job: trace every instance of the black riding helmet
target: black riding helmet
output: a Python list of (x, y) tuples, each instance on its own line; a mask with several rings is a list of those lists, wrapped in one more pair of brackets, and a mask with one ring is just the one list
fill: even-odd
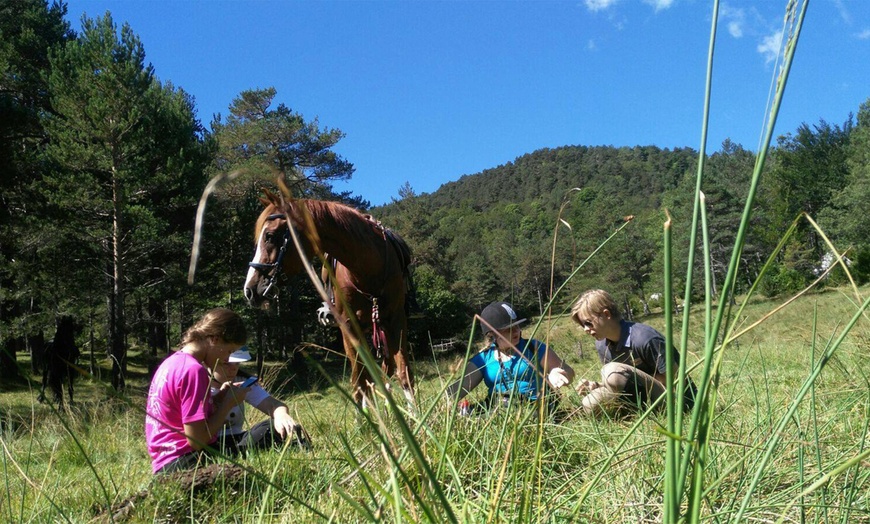
[(498, 301), (490, 304), (484, 308), (480, 316), (484, 320), (481, 324), (481, 329), (485, 335), (494, 330), (499, 331), (518, 326), (526, 322), (525, 318), (519, 319), (518, 316), (511, 305), (505, 302)]

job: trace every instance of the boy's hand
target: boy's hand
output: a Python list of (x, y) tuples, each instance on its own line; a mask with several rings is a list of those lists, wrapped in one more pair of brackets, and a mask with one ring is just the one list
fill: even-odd
[(586, 394), (603, 386), (599, 382), (591, 381), (584, 379), (575, 387), (577, 393), (582, 394)]

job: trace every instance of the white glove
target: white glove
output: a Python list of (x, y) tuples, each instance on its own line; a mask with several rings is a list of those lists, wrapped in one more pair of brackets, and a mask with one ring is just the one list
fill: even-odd
[(570, 381), (565, 372), (562, 368), (553, 368), (548, 374), (547, 378), (549, 383), (554, 389), (558, 389), (568, 384)]

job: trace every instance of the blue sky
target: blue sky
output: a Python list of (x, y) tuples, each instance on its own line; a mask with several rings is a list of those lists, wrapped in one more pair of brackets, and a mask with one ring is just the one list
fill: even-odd
[[(390, 1), (68, 0), (68, 18), (77, 31), (83, 14), (93, 18), (110, 11), (118, 27), (126, 21), (141, 40), (158, 77), (194, 95), (200, 119), (207, 126), (216, 112), (225, 116), (230, 103), (242, 90), (275, 86), (279, 102), (326, 128), (338, 128), (346, 134), (335, 150), (357, 167), (351, 181), (335, 189), (350, 190), (377, 205), (388, 203), (407, 181), (417, 193), (431, 193), (444, 183), (500, 165), (538, 149), (574, 145), (700, 147), (704, 91), (713, 4), (711, 0), (439, 1)], [(777, 134), (792, 132), (802, 123), (843, 123), (870, 95), (870, 0), (811, 0), (776, 130)], [(757, 151), (774, 74), (786, 0), (721, 1), (707, 147), (713, 153), (726, 138)]]

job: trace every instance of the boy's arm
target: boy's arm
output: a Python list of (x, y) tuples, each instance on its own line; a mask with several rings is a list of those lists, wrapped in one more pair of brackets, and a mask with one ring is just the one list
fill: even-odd
[(275, 398), (270, 395), (255, 407), (272, 418), (274, 427), (282, 437), (286, 438), (292, 434), (298, 425), (292, 417), (286, 404)]

